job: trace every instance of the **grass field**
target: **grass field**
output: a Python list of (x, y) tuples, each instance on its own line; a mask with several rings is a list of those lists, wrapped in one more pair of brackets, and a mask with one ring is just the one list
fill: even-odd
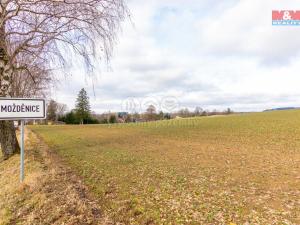
[(207, 118), (185, 119), (157, 123), (107, 126), (100, 125), (84, 126), (35, 126), (29, 127), (35, 132), (55, 151), (80, 175), (101, 203), (102, 210), (111, 217), (114, 223), (141, 224), (225, 224), (231, 223), (242, 224), (300, 224), (300, 111), (286, 111), (284, 112), (270, 112)]

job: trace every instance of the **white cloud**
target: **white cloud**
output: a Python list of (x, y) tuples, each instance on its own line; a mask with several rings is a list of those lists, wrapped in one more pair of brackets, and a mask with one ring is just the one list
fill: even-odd
[(68, 103), (70, 108), (74, 107), (74, 103), (77, 93), (81, 87), (87, 87), (91, 96), (94, 111), (121, 110), (123, 100), (129, 97), (144, 98), (155, 95), (163, 96), (172, 95), (179, 99), (182, 107), (191, 107), (201, 106), (211, 109), (223, 109), (227, 107), (231, 107), (236, 110), (261, 110), (272, 107), (289, 106), (300, 106), (300, 92), (298, 86), (300, 79), (298, 73), (300, 66), (300, 43), (298, 39), (300, 32), (300, 27), (271, 27), (271, 9), (300, 9), (300, 2), (295, 0), (280, 1), (268, 0), (229, 0), (220, 2), (216, 0), (158, 0), (148, 1), (132, 0), (129, 4), (132, 14), (133, 23), (126, 21), (111, 63), (112, 71), (103, 69), (97, 73), (97, 80), (94, 84), (95, 88), (95, 97), (93, 97), (92, 84), (90, 80), (85, 81), (82, 70), (74, 69), (73, 76), (66, 81), (53, 96), (59, 101)]
[(299, 9), (300, 5), (298, 1), (290, 1), (278, 2), (269, 0), (265, 1), (253, 0), (242, 0), (233, 7), (225, 11), (219, 15), (217, 20), (212, 21), (210, 17), (200, 21), (198, 25), (199, 29), (209, 23), (211, 24), (205, 28), (204, 31), (199, 33), (200, 42), (198, 43), (202, 46), (205, 46), (205, 53), (224, 56), (229, 55), (237, 55), (248, 58), (251, 57), (256, 57), (262, 60), (263, 62), (274, 63), (286, 62), (293, 57), (298, 55), (300, 50), (300, 43), (297, 38), (300, 34), (300, 30), (299, 27), (275, 27), (271, 26), (271, 14), (273, 9)]

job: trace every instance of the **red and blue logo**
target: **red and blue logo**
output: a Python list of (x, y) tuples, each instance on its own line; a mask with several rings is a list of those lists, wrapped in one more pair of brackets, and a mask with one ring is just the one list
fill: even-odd
[(272, 13), (272, 25), (277, 26), (300, 26), (300, 10), (296, 11), (292, 10), (273, 10)]

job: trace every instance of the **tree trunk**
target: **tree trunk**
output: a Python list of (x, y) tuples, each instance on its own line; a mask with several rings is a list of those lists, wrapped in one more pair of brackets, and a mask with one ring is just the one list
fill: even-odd
[[(12, 81), (13, 73), (12, 64), (10, 61), (5, 40), (4, 38), (5, 34), (5, 25), (3, 22), (0, 28), (0, 97), (10, 97), (10, 92)], [(13, 121), (0, 121), (0, 144), (4, 159), (8, 159), (9, 158), (16, 153), (20, 151), (19, 145), (16, 137), (16, 133)]]
[(9, 158), (15, 154), (20, 152), (20, 149), (19, 144), (17, 140), (15, 129), (13, 121), (0, 121), (0, 140), (3, 157), (5, 160)]

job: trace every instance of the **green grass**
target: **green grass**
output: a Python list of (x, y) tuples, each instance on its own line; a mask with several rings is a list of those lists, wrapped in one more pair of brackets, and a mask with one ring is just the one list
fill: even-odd
[(300, 111), (286, 111), (284, 112), (272, 112), (205, 118), (186, 119), (140, 124), (75, 126), (32, 126), (31, 129), (40, 135), (52, 149), (62, 156), (65, 160), (84, 180), (101, 202), (103, 210), (110, 215), (113, 221), (134, 224), (228, 224), (232, 222), (239, 224), (247, 222), (251, 224), (300, 224)]

